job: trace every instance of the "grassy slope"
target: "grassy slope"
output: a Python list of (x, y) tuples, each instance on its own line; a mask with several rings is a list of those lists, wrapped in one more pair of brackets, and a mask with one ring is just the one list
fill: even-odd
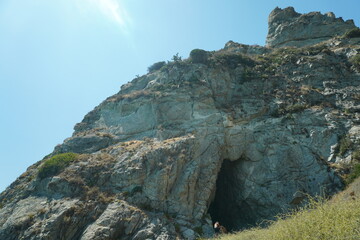
[(254, 228), (235, 234), (221, 236), (220, 240), (267, 240), (312, 239), (316, 240), (341, 239), (360, 239), (360, 177), (355, 182), (350, 185), (346, 190), (338, 194), (330, 201), (322, 201), (318, 202), (312, 201), (309, 207), (296, 213), (291, 213), (285, 218), (272, 223), (267, 229)]

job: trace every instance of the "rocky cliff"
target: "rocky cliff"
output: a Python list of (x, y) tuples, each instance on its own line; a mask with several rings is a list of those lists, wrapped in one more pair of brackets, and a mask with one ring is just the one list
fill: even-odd
[(266, 42), (268, 46), (272, 47), (289, 46), (297, 46), (299, 47), (312, 45), (332, 38), (336, 36), (340, 36), (344, 34), (355, 27), (353, 20), (349, 20), (345, 21), (341, 18), (336, 18), (334, 13), (330, 12), (323, 15), (319, 12), (313, 12), (306, 14), (299, 14), (291, 7), (283, 9), (277, 8), (270, 13), (269, 20), (269, 30)]
[[(338, 33), (345, 33), (354, 24), (334, 18), (331, 14), (323, 15), (316, 13), (300, 15), (290, 8), (275, 10), (270, 14), (268, 47), (250, 46), (229, 41), (222, 50), (211, 52), (194, 50), (188, 59), (170, 62), (161, 67), (122, 86), (120, 92), (108, 98), (84, 117), (83, 121), (75, 126), (75, 132), (49, 155), (31, 167), (0, 195), (0, 239), (194, 239), (200, 236), (213, 236), (212, 222), (219, 221), (230, 230), (239, 230), (272, 218), (277, 214), (305, 204), (307, 195), (325, 194), (329, 196), (342, 189), (343, 183), (334, 165), (356, 161), (357, 141), (360, 136), (359, 116), (360, 90), (360, 38), (345, 38), (319, 35), (319, 28), (326, 32), (330, 24), (318, 24), (318, 20), (339, 23)], [(304, 34), (300, 45), (297, 37), (290, 39), (285, 24), (302, 20), (310, 21), (303, 24)], [(296, 40), (295, 47), (277, 47)], [(315, 39), (323, 41), (315, 45), (309, 43)]]

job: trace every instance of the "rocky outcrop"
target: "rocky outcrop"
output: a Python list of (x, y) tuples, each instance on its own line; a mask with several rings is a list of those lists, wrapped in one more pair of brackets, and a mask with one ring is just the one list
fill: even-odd
[[(194, 239), (201, 236), (209, 237), (213, 235), (212, 222), (219, 221), (230, 230), (237, 230), (252, 226), (266, 219), (272, 219), (279, 213), (300, 206), (306, 202), (306, 196), (322, 194), (331, 195), (343, 188), (342, 180), (329, 163), (340, 162), (352, 158), (352, 152), (357, 147), (349, 145), (343, 152), (339, 146), (345, 136), (351, 143), (360, 137), (359, 132), (359, 66), (353, 60), (360, 50), (360, 39), (330, 39), (322, 44), (308, 47), (275, 49), (256, 46), (248, 46), (231, 42), (227, 43), (224, 49), (208, 53), (208, 59), (202, 63), (192, 63), (191, 59), (171, 62), (158, 70), (137, 78), (122, 87), (120, 92), (110, 97), (85, 116), (83, 121), (75, 126), (75, 133), (54, 149), (52, 154), (31, 167), (0, 195), (0, 239)], [(61, 165), (61, 169), (45, 175), (39, 175), (51, 157), (66, 152), (78, 153), (76, 159)]]
[(291, 7), (283, 9), (277, 8), (270, 13), (269, 20), (269, 28), (266, 41), (266, 45), (270, 47), (295, 46), (299, 47), (312, 45), (332, 38), (336, 36), (341, 36), (355, 27), (353, 20), (349, 20), (345, 21), (341, 18), (336, 18), (334, 13), (330, 12), (322, 15), (320, 12), (313, 12), (305, 14), (299, 14)]

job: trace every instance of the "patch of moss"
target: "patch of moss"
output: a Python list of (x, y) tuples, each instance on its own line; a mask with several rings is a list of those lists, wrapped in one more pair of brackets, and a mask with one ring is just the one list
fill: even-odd
[(48, 177), (53, 176), (59, 173), (65, 168), (72, 162), (76, 160), (78, 158), (78, 154), (74, 153), (61, 153), (63, 154), (58, 154), (44, 161), (44, 162), (40, 167), (38, 173), (38, 177), (41, 179)]

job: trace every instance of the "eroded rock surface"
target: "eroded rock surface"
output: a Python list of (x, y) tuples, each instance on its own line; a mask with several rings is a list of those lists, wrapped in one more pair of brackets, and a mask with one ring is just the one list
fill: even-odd
[[(120, 92), (110, 97), (85, 116), (83, 121), (75, 126), (75, 133), (54, 150), (50, 157), (60, 153), (72, 152), (79, 153), (78, 157), (62, 170), (43, 178), (37, 174), (48, 158), (33, 165), (0, 195), (0, 239), (195, 239), (201, 236), (213, 236), (212, 221), (220, 221), (230, 230), (239, 230), (253, 225), (267, 219), (273, 219), (278, 213), (300, 206), (306, 202), (306, 196), (322, 194), (332, 195), (343, 187), (341, 179), (329, 163), (352, 160), (355, 147), (339, 150), (339, 144), (345, 136), (348, 141), (355, 143), (360, 136), (359, 113), (360, 65), (352, 60), (360, 53), (360, 39), (341, 39), (337, 38), (307, 47), (277, 48), (250, 46), (229, 42), (224, 49), (214, 52), (209, 52), (207, 62), (193, 64), (190, 59), (168, 63), (160, 69), (135, 79), (122, 87)], [(288, 14), (297, 19), (300, 15), (290, 9)]]
[(341, 18), (336, 18), (334, 13), (331, 12), (323, 14), (319, 12), (313, 12), (305, 14), (299, 14), (291, 7), (283, 9), (277, 8), (272, 11), (269, 17), (269, 30), (266, 42), (267, 46), (273, 47), (290, 46), (295, 46), (299, 47), (311, 45), (330, 39), (336, 36), (341, 36), (355, 27), (353, 20), (349, 20), (345, 21)]

